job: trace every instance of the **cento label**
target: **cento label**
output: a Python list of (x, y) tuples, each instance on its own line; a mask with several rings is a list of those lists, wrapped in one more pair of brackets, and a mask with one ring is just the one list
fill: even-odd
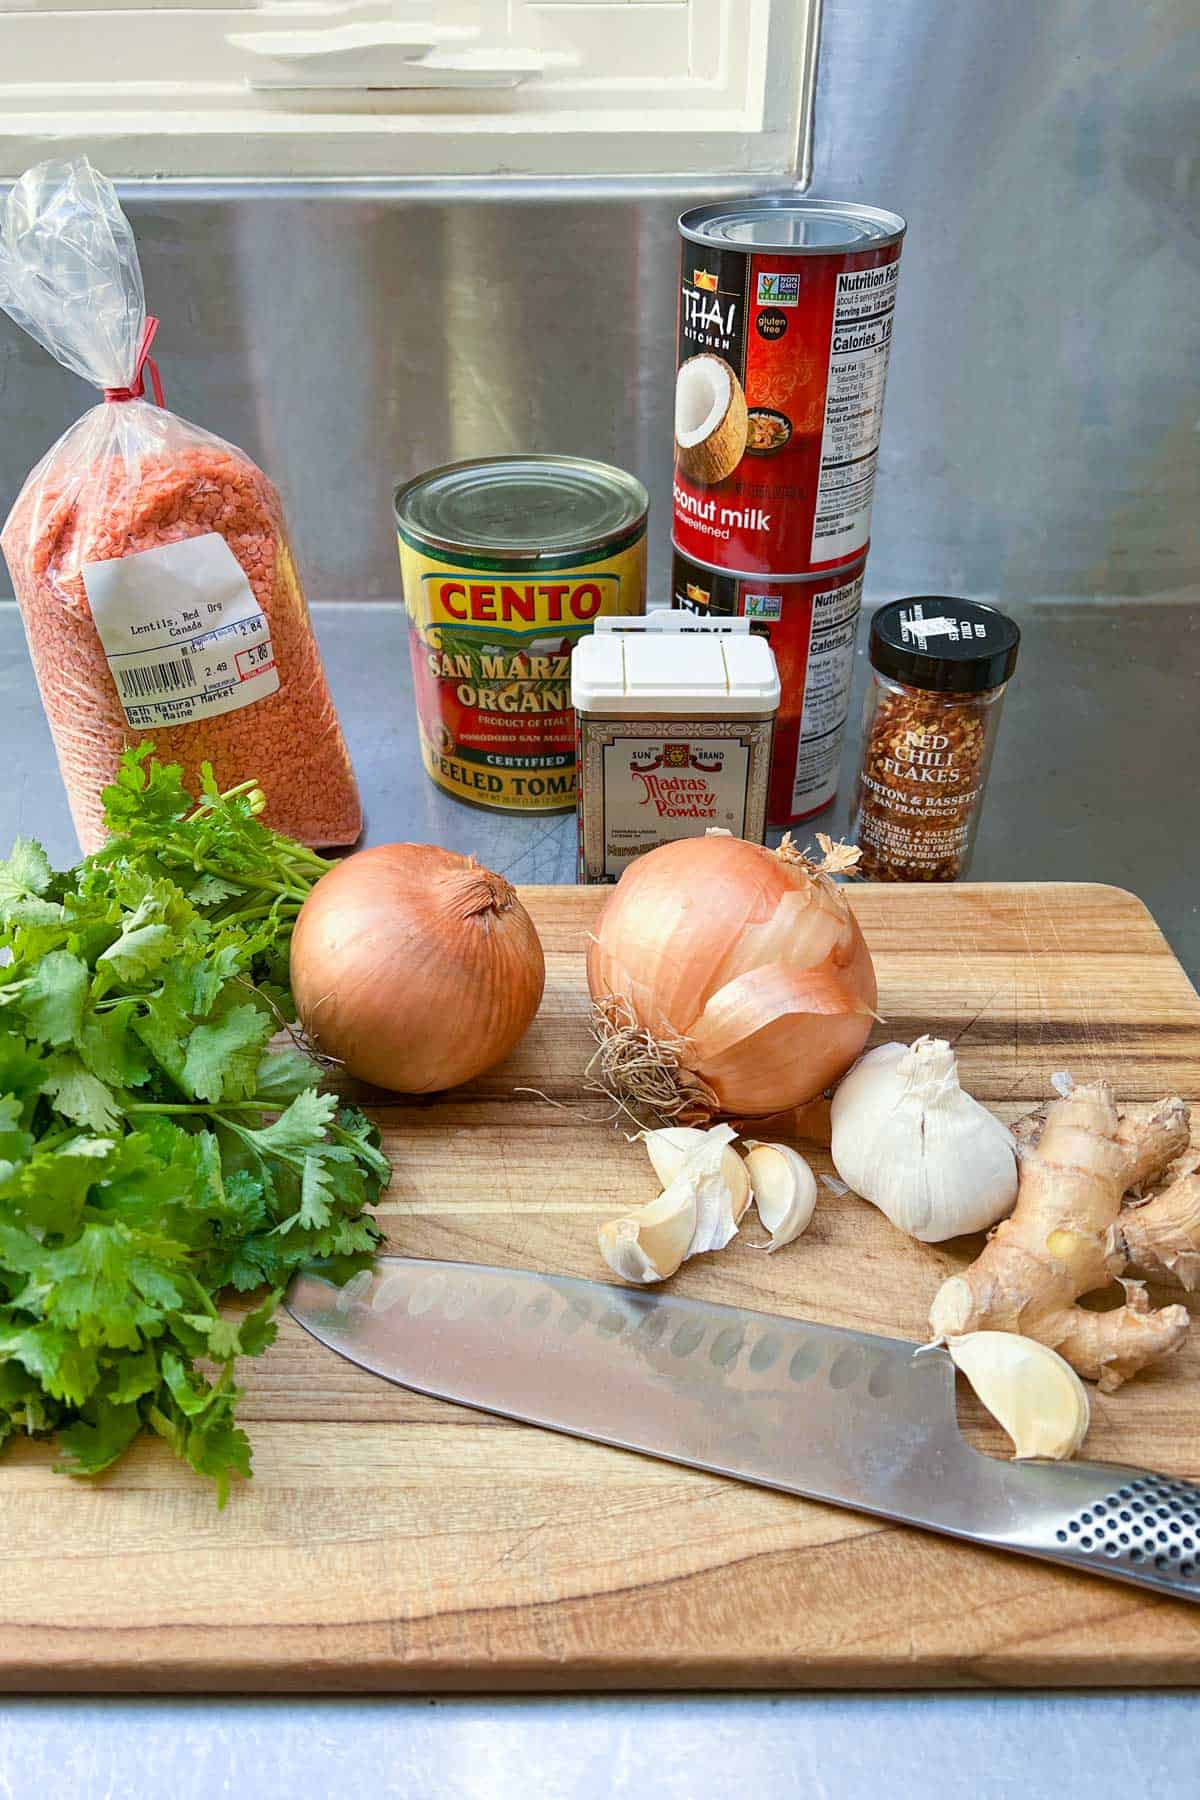
[(678, 334), (676, 462), (673, 493), (675, 542), (682, 551), (706, 564), (738, 571), (796, 575), (836, 569), (859, 558), (867, 545), (899, 267), (900, 245), (797, 256), (774, 250), (748, 251), (683, 239)]
[(471, 559), (451, 560), (413, 546), (401, 533), (400, 547), (421, 752), (427, 772), (440, 788), (477, 804), (517, 813), (570, 810), (576, 791), (575, 722), (570, 702), (570, 656), (576, 642), (605, 614), (639, 614), (645, 601), (645, 527), (631, 540), (591, 562), (548, 562), (516, 571)]

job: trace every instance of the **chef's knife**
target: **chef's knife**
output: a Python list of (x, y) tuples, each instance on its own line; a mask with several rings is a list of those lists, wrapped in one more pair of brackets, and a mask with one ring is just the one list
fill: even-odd
[(308, 1332), (347, 1359), (400, 1385), (435, 1397), (745, 1481), (1124, 1580), (1193, 1601), (1200, 1600), (1200, 1485), (1112, 1464), (1002, 1461), (973, 1450), (956, 1425), (955, 1370), (947, 1353), (880, 1336), (665, 1294), (528, 1271), (386, 1256), (340, 1289), (309, 1273), (295, 1277), (286, 1299), (289, 1312)]

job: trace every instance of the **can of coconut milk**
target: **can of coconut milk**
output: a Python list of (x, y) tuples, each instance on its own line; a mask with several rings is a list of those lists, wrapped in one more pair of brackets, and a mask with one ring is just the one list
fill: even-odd
[(712, 568), (674, 549), (672, 594), (673, 606), (707, 617), (734, 615), (750, 620), (750, 630), (767, 638), (774, 653), (781, 687), (767, 795), (767, 819), (773, 825), (793, 824), (827, 808), (836, 795), (843, 736), (850, 703), (857, 626), (863, 586), (865, 556), (847, 568), (815, 576), (793, 577), (762, 576)]
[(454, 796), (494, 810), (539, 814), (571, 810), (576, 794), (575, 722), (569, 696), (572, 649), (601, 616), (642, 614), (645, 606), (647, 494), (640, 480), (618, 469), (582, 458), (542, 455), (482, 459), (439, 468), (401, 487), (394, 496), (421, 755), (431, 781)]
[(682, 249), (675, 411), (674, 541), (684, 553), (720, 569), (794, 575), (848, 567), (864, 554), (867, 544), (904, 222), (901, 216), (866, 206), (775, 195), (696, 208), (681, 216)]

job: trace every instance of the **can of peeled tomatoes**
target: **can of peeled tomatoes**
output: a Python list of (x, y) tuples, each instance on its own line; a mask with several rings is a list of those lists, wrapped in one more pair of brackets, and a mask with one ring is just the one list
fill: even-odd
[(397, 489), (395, 506), (421, 755), (433, 783), (457, 797), (494, 810), (539, 814), (571, 810), (576, 796), (575, 722), (569, 699), (572, 648), (601, 615), (641, 615), (645, 606), (647, 493), (637, 478), (603, 463), (565, 456), (512, 456), (464, 462), (437, 469)]
[(767, 637), (774, 652), (781, 688), (769, 778), (767, 818), (772, 825), (793, 824), (826, 808), (836, 795), (844, 729), (849, 711), (857, 628), (866, 555), (848, 568), (815, 576), (771, 577), (715, 569), (688, 556), (676, 547), (673, 562), (672, 605), (706, 616), (730, 615), (747, 617), (753, 630)]
[(904, 222), (899, 215), (860, 205), (775, 195), (699, 207), (683, 214), (675, 414), (674, 542), (687, 554), (720, 569), (795, 574), (848, 567), (864, 554), (868, 538)]

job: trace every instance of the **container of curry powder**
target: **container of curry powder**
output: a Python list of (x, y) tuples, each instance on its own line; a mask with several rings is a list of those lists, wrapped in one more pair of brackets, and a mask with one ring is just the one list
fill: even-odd
[(640, 615), (645, 608), (647, 491), (635, 477), (603, 463), (567, 456), (512, 456), (468, 461), (437, 469), (397, 489), (395, 507), (421, 751), (426, 771), (437, 786), (465, 801), (503, 812), (545, 814), (572, 810), (576, 795), (575, 721), (570, 701), (570, 661), (575, 644), (604, 616)]

